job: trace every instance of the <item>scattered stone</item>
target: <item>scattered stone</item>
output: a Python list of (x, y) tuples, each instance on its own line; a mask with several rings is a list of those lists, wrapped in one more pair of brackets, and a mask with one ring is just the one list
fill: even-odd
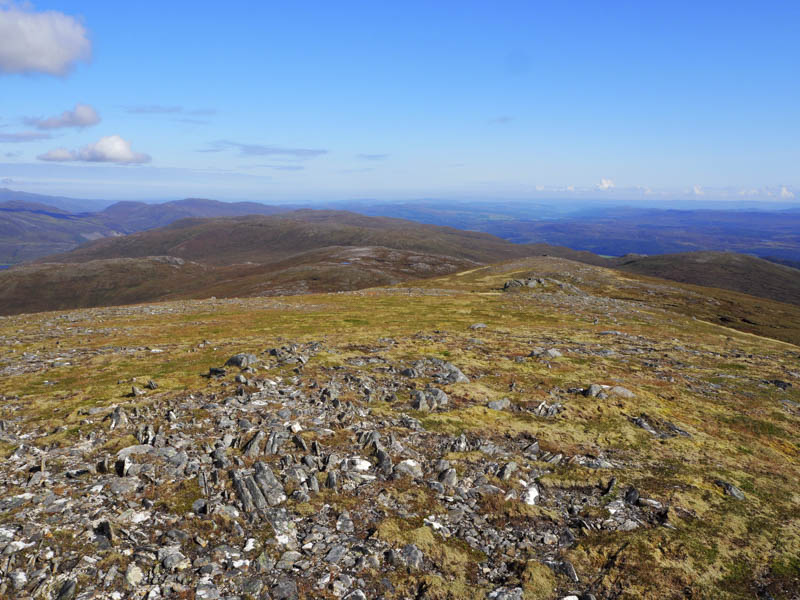
[(423, 471), (421, 465), (416, 460), (410, 459), (400, 461), (394, 468), (394, 474), (401, 476), (408, 476), (417, 479), (421, 479), (423, 476)]
[(613, 386), (608, 390), (608, 394), (621, 397), (628, 399), (632, 399), (636, 397), (635, 394), (626, 388), (621, 386)]
[(502, 411), (500, 410), (505, 410), (510, 407), (511, 403), (508, 398), (503, 398), (499, 400), (491, 401), (487, 404), (488, 408), (495, 410)]
[(536, 505), (540, 497), (540, 492), (538, 487), (535, 483), (527, 486), (523, 496), (523, 500), (526, 504), (531, 505)]
[(224, 366), (229, 367), (236, 367), (244, 369), (257, 363), (258, 361), (256, 355), (247, 353), (240, 353), (232, 356), (226, 361)]
[(597, 397), (604, 393), (604, 387), (598, 384), (592, 384), (583, 391), (583, 395), (587, 397)]
[(739, 488), (731, 483), (720, 480), (715, 480), (715, 484), (723, 488), (725, 494), (734, 498), (742, 501), (746, 499), (744, 492)]
[(418, 570), (422, 569), (424, 557), (422, 552), (413, 544), (409, 544), (404, 546), (401, 552), (402, 559), (410, 569)]
[(56, 597), (56, 600), (72, 600), (75, 596), (77, 586), (77, 582), (72, 579), (67, 579), (59, 589), (59, 591)]
[(132, 562), (128, 567), (125, 574), (125, 579), (128, 584), (132, 587), (136, 587), (142, 582), (144, 578), (144, 574), (142, 570), (139, 566)]

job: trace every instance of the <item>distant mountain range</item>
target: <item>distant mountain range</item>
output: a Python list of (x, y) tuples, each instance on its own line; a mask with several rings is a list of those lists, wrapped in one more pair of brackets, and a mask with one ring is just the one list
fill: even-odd
[[(13, 267), (0, 273), (0, 314), (156, 301), (164, 299), (277, 295), (353, 290), (462, 271), (481, 265), (543, 254), (627, 272), (632, 277), (653, 277), (736, 292), (800, 306), (800, 272), (791, 259), (781, 259), (784, 265), (741, 254), (707, 251), (644, 256), (632, 253), (617, 258), (545, 243), (516, 243), (491, 234), (382, 216), (369, 216), (348, 211), (299, 209), (250, 203), (226, 203), (194, 198), (159, 204), (120, 202), (99, 212), (77, 214), (37, 201), (27, 195), (25, 200), (8, 200), (0, 204), (0, 256)], [(711, 214), (701, 211), (676, 213), (652, 226), (651, 244), (673, 227), (677, 241), (707, 225), (709, 246), (722, 239), (735, 246), (736, 236), (724, 238), (722, 231), (738, 231), (746, 237), (745, 219), (751, 219), (753, 232), (770, 228), (775, 235), (769, 247), (774, 252), (790, 248), (798, 236), (790, 227), (800, 215), (792, 211), (765, 217), (763, 213)], [(521, 220), (487, 219), (508, 235), (538, 228), (558, 230), (577, 247), (591, 245), (591, 236), (578, 243), (576, 221), (534, 223)], [(620, 231), (633, 235), (642, 224), (643, 214), (626, 210), (617, 212)], [(612, 222), (598, 217), (595, 232), (611, 234)], [(759, 319), (750, 311), (743, 318), (749, 327)], [(475, 213), (470, 218), (479, 221), (488, 216)]]
[[(791, 207), (780, 210), (770, 205), (771, 210), (671, 210), (614, 206), (608, 204), (588, 205), (536, 202), (454, 202), (431, 200), (399, 203), (356, 201), (332, 203), (327, 207), (377, 217), (393, 217), (430, 224), (484, 232), (517, 243), (540, 243), (562, 246), (606, 256), (622, 256), (630, 253), (647, 255), (699, 251), (723, 251), (750, 254), (792, 266), (800, 265), (800, 209)], [(230, 203), (196, 198), (160, 203), (120, 202), (94, 212), (82, 212), (74, 208), (93, 202), (0, 189), (0, 265), (15, 264), (51, 254), (63, 252), (91, 240), (162, 227), (180, 219), (279, 214), (302, 208), (296, 205), (267, 205), (255, 202)]]
[(278, 207), (249, 202), (230, 203), (193, 198), (156, 204), (128, 201), (115, 203), (98, 212), (72, 213), (64, 207), (81, 203), (65, 198), (22, 193), (0, 188), (0, 265), (16, 264), (52, 254), (68, 251), (86, 242), (161, 227), (183, 218), (255, 215), (269, 215), (288, 210), (292, 207)]

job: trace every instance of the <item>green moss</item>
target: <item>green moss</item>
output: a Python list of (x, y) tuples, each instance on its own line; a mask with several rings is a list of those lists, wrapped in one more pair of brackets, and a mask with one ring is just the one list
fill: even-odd
[(167, 512), (178, 515), (182, 515), (191, 511), (193, 502), (203, 497), (202, 491), (200, 490), (198, 481), (195, 477), (163, 486), (158, 490), (157, 494), (148, 494), (154, 496), (152, 499), (156, 501), (156, 507)]
[(526, 600), (548, 600), (554, 597), (557, 582), (552, 570), (548, 567), (536, 561), (528, 561), (521, 577), (522, 586), (524, 591), (524, 596)]

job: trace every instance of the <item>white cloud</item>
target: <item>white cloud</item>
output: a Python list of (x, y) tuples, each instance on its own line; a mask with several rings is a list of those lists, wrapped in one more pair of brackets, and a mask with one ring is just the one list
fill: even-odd
[(64, 111), (58, 116), (50, 117), (45, 119), (35, 118), (31, 118), (25, 119), (26, 124), (36, 127), (41, 130), (46, 130), (71, 127), (82, 128), (88, 127), (99, 123), (101, 119), (97, 112), (92, 106), (85, 104), (76, 104), (73, 110), (68, 110)]
[(36, 157), (40, 160), (55, 162), (63, 162), (79, 160), (77, 152), (68, 150), (65, 148), (58, 148)]
[(605, 178), (601, 178), (601, 182), (597, 186), (598, 189), (603, 190), (609, 190), (614, 188), (615, 184), (613, 180)]
[(694, 195), (699, 196), (703, 196), (705, 193), (703, 189), (700, 185), (694, 185), (692, 190)]
[(69, 162), (73, 161), (88, 162), (106, 162), (122, 164), (140, 164), (150, 162), (151, 158), (149, 155), (132, 151), (130, 142), (117, 135), (102, 137), (98, 142), (86, 146), (79, 150), (70, 150), (63, 148), (58, 148), (36, 157), (40, 160), (54, 162)]
[(780, 197), (783, 199), (794, 199), (796, 195), (785, 186), (782, 186), (780, 192)]
[(0, 2), (0, 73), (43, 73), (53, 75), (65, 75), (72, 69), (76, 62), (89, 60), (91, 53), (91, 43), (88, 38), (86, 27), (76, 19), (59, 11), (46, 11), (34, 12), (28, 3), (20, 4)]

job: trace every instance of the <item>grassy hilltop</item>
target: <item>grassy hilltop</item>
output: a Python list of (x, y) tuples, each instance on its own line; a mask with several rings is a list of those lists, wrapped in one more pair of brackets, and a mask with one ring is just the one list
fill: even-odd
[[(37, 590), (54, 594), (73, 581), (77, 591), (172, 589), (183, 597), (211, 597), (208, 585), (220, 593), (333, 598), (360, 588), (367, 598), (512, 598), (560, 598), (571, 593), (599, 598), (796, 598), (800, 591), (800, 354), (799, 346), (705, 322), (702, 290), (554, 258), (538, 256), (392, 287), (288, 297), (182, 301), (0, 318), (1, 477), (0, 525), (26, 544), (37, 528), (39, 540), (15, 553), (15, 565), (44, 565), (48, 547), (60, 559)], [(250, 516), (228, 473), (251, 467), (256, 458), (271, 466), (289, 497), (257, 518)], [(321, 489), (305, 494), (292, 473), (316, 443), (339, 458), (366, 456), (373, 479), (329, 464), (313, 474)], [(147, 425), (198, 468), (180, 471), (155, 453), (132, 455), (136, 474), (120, 477), (112, 471), (119, 450), (138, 445)], [(298, 441), (287, 443), (279, 454), (254, 457), (233, 424), (244, 417), (257, 429), (276, 431), (294, 422)], [(439, 383), (425, 365), (409, 376), (401, 371), (430, 356), (457, 366), (470, 381)], [(410, 397), (429, 383), (446, 392), (450, 402), (433, 410), (415, 410)], [(237, 352), (257, 355), (256, 370), (229, 369), (221, 378), (204, 376)], [(243, 440), (223, 447), (230, 467), (217, 468), (204, 459), (228, 430)], [(395, 468), (390, 477), (363, 437), (376, 430)], [(146, 557), (142, 546), (177, 548), (186, 563)], [(543, 284), (501, 291), (506, 280), (542, 277)], [(458, 483), (436, 485), (442, 460), (453, 470)], [(218, 547), (224, 542), (249, 562), (233, 564)], [(398, 475), (401, 461), (417, 462), (422, 473)], [(533, 504), (522, 499), (534, 481), (541, 496)], [(328, 542), (309, 537), (313, 528), (327, 528)], [(125, 580), (134, 564), (144, 576), (135, 583)], [(201, 582), (197, 570), (212, 563), (228, 570), (209, 569)], [(327, 487), (332, 469), (340, 474), (339, 484)], [(592, 396), (590, 384), (612, 386)], [(325, 543), (344, 547), (342, 559)], [(109, 474), (96, 467), (104, 461), (113, 465)]]

